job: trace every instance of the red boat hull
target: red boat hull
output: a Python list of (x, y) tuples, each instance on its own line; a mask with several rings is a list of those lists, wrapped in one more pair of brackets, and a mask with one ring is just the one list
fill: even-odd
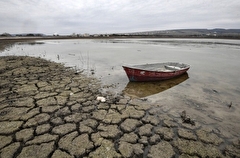
[(169, 72), (154, 71), (150, 71), (138, 69), (128, 67), (124, 66), (123, 67), (130, 81), (156, 81), (170, 79), (181, 75), (187, 72), (189, 68), (190, 67), (185, 68), (185, 69)]

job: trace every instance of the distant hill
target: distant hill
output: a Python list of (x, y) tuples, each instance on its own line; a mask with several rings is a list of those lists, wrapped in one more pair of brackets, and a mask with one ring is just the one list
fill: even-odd
[(168, 37), (229, 37), (236, 38), (236, 37), (240, 38), (240, 29), (225, 29), (217, 28), (215, 29), (180, 29), (170, 30), (152, 31), (136, 32), (130, 33), (118, 34), (118, 35), (137, 36), (149, 36)]

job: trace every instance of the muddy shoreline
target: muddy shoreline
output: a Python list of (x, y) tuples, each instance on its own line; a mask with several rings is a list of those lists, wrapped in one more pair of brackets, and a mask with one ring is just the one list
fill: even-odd
[[(101, 86), (98, 80), (86, 76), (62, 65), (39, 58), (23, 56), (6, 56), (0, 58), (0, 124), (0, 137), (1, 139), (0, 152), (1, 157), (29, 157), (33, 156), (46, 157), (57, 157), (61, 156), (70, 157), (172, 157), (240, 157), (240, 139), (229, 139), (220, 132), (205, 126), (197, 120), (192, 120), (190, 124), (187, 120), (191, 120), (191, 114), (186, 111), (183, 121), (182, 110), (176, 115), (167, 113), (162, 105), (152, 105), (147, 100), (131, 99), (122, 95), (114, 96), (109, 93), (103, 94), (100, 90)], [(106, 103), (96, 100), (97, 96), (102, 96), (106, 98)]]

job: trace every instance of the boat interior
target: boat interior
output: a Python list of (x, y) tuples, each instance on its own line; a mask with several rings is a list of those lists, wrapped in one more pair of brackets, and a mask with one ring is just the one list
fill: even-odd
[(132, 68), (136, 69), (140, 69), (148, 71), (161, 71), (168, 72), (180, 70), (184, 69), (189, 67), (189, 65), (181, 63), (167, 62), (169, 63), (161, 63), (149, 64), (139, 65), (129, 66)]

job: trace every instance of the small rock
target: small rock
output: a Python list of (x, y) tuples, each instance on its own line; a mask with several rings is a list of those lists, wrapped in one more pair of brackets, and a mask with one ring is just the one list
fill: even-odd
[(97, 133), (92, 133), (91, 135), (91, 139), (93, 142), (95, 147), (101, 146), (102, 143), (104, 139), (103, 136), (102, 138), (99, 132)]
[(188, 116), (187, 115), (185, 110), (183, 111), (182, 111), (181, 115), (182, 121), (183, 123), (187, 123), (192, 125), (195, 126), (195, 121), (194, 121)]
[(49, 97), (47, 98), (46, 98), (39, 100), (36, 102), (39, 107), (48, 106), (52, 105), (56, 105), (57, 103), (57, 102), (54, 97)]
[(140, 119), (143, 117), (144, 117), (145, 113), (145, 111), (141, 110), (137, 110), (132, 106), (127, 106), (125, 110), (122, 111), (122, 114), (131, 117), (129, 118)]
[(179, 138), (180, 137), (187, 139), (197, 140), (197, 138), (195, 134), (190, 130), (185, 129), (181, 128), (179, 128), (178, 131)]
[(171, 120), (163, 120), (163, 126), (169, 127), (170, 128), (179, 126), (177, 124), (177, 123)]
[(139, 139), (139, 143), (144, 144), (142, 145), (147, 145), (148, 143), (148, 137), (144, 136), (143, 136)]
[(142, 136), (143, 135), (148, 136), (152, 135), (152, 130), (153, 126), (150, 124), (146, 124), (142, 126), (139, 128), (139, 135)]
[(48, 142), (57, 140), (59, 136), (58, 135), (54, 135), (46, 133), (47, 134), (36, 136), (35, 135), (34, 139), (26, 142), (27, 145), (38, 144)]
[(18, 142), (14, 143), (13, 143), (1, 150), (0, 155), (0, 157), (5, 158), (10, 158), (14, 157), (14, 155), (17, 151), (20, 146), (20, 143)]
[(104, 119), (107, 113), (107, 111), (105, 110), (97, 110), (99, 111), (94, 111), (92, 114), (92, 118), (96, 119), (96, 120), (100, 121)]
[(200, 129), (196, 131), (196, 133), (199, 139), (204, 142), (207, 143), (209, 143), (217, 145), (221, 144), (223, 141), (223, 139), (218, 137), (216, 134), (209, 132), (203, 129)]
[(54, 148), (54, 142), (49, 142), (51, 143), (43, 143), (39, 145), (32, 145), (24, 147), (23, 148), (21, 152), (18, 156), (18, 158), (28, 158), (26, 157), (31, 158), (29, 157), (35, 158), (33, 157), (43, 158), (47, 157), (53, 152)]
[(149, 142), (151, 145), (158, 144), (156, 143), (160, 142), (161, 139), (159, 135), (156, 134), (154, 135), (151, 137), (150, 136)]
[(117, 125), (108, 125), (106, 126), (102, 124), (100, 124), (97, 129), (98, 129), (99, 132), (102, 137), (107, 138), (115, 138), (120, 135), (121, 131), (119, 130)]
[(135, 144), (137, 142), (138, 138), (138, 137), (135, 133), (131, 132), (133, 133), (128, 133), (130, 134), (126, 133), (124, 134), (123, 137), (120, 138), (120, 141), (125, 141), (126, 142)]
[(28, 120), (24, 125), (24, 127), (29, 127), (36, 126), (43, 123), (47, 122), (50, 118), (50, 115), (46, 113), (42, 113), (35, 116), (35, 117)]
[(149, 154), (147, 156), (150, 158), (155, 158), (160, 156), (161, 154), (161, 158), (169, 158), (174, 156), (175, 154), (175, 153), (172, 146), (170, 145), (171, 144), (165, 141), (161, 141), (161, 142), (157, 144), (150, 147)]
[(163, 127), (158, 127), (155, 131), (155, 133), (160, 135), (163, 139), (168, 141), (173, 140), (174, 134), (173, 130), (171, 128)]
[(89, 154), (89, 157), (96, 158), (94, 157), (99, 158), (121, 158), (122, 156), (118, 153), (116, 151), (114, 147), (114, 143), (111, 142), (111, 141), (104, 139), (103, 141), (102, 139), (101, 146), (99, 147), (94, 151)]
[(108, 110), (109, 109), (109, 105), (106, 103), (99, 103), (101, 104), (97, 105), (97, 109), (102, 110)]
[(74, 158), (74, 156), (70, 155), (67, 153), (63, 151), (59, 150), (55, 150), (51, 158)]
[(49, 121), (55, 125), (65, 124), (64, 123), (64, 121), (59, 117), (55, 117), (57, 118), (53, 118)]
[(173, 145), (181, 152), (179, 153), (184, 153), (188, 155), (197, 155), (201, 157), (224, 157), (221, 152), (218, 148), (212, 145), (204, 144), (198, 141), (186, 140), (178, 138), (179, 139), (177, 139), (173, 141)]
[(55, 116), (60, 117), (68, 115), (72, 114), (71, 113), (71, 112), (68, 107), (66, 107), (59, 109), (56, 113), (55, 111)]
[(141, 126), (141, 122), (135, 119), (126, 119), (120, 126), (121, 129), (125, 132), (131, 132), (136, 129), (140, 124)]
[(52, 133), (60, 135), (64, 135), (73, 131), (76, 130), (76, 124), (72, 123), (68, 123), (61, 125), (57, 126), (52, 129)]
[(122, 140), (119, 144), (119, 148), (118, 149), (124, 158), (125, 157), (132, 157), (134, 154), (134, 157), (142, 157), (143, 151), (143, 145), (141, 144), (131, 144), (126, 142), (122, 142)]
[(19, 130), (19, 129), (23, 123), (23, 121), (2, 121), (4, 122), (0, 122), (0, 134), (9, 134), (13, 133), (18, 130)]
[(235, 147), (232, 145), (227, 145), (224, 150), (225, 154), (230, 157), (240, 157), (240, 149)]
[(50, 124), (42, 124), (44, 125), (37, 126), (36, 130), (35, 131), (37, 135), (42, 134), (48, 132), (51, 127)]
[(144, 121), (142, 122), (149, 123), (156, 126), (157, 125), (158, 125), (160, 121), (158, 117), (154, 115), (149, 115), (145, 117), (141, 120)]
[(16, 133), (16, 139), (17, 141), (21, 141), (25, 142), (32, 138), (34, 135), (34, 130), (31, 128), (27, 128), (25, 129), (24, 129)]
[(12, 137), (10, 136), (1, 136), (0, 134), (0, 138), (1, 142), (0, 145), (0, 149), (7, 145), (11, 143), (12, 139)]
[(78, 136), (78, 134), (77, 132), (73, 132), (71, 133), (66, 135), (60, 139), (58, 143), (59, 147), (67, 151), (72, 155), (76, 156), (77, 157), (82, 157), (94, 148), (93, 142), (90, 141), (89, 138), (88, 134), (82, 134)]
[(106, 102), (106, 98), (104, 97), (99, 97), (101, 96), (97, 97), (96, 101), (97, 100), (102, 102)]

